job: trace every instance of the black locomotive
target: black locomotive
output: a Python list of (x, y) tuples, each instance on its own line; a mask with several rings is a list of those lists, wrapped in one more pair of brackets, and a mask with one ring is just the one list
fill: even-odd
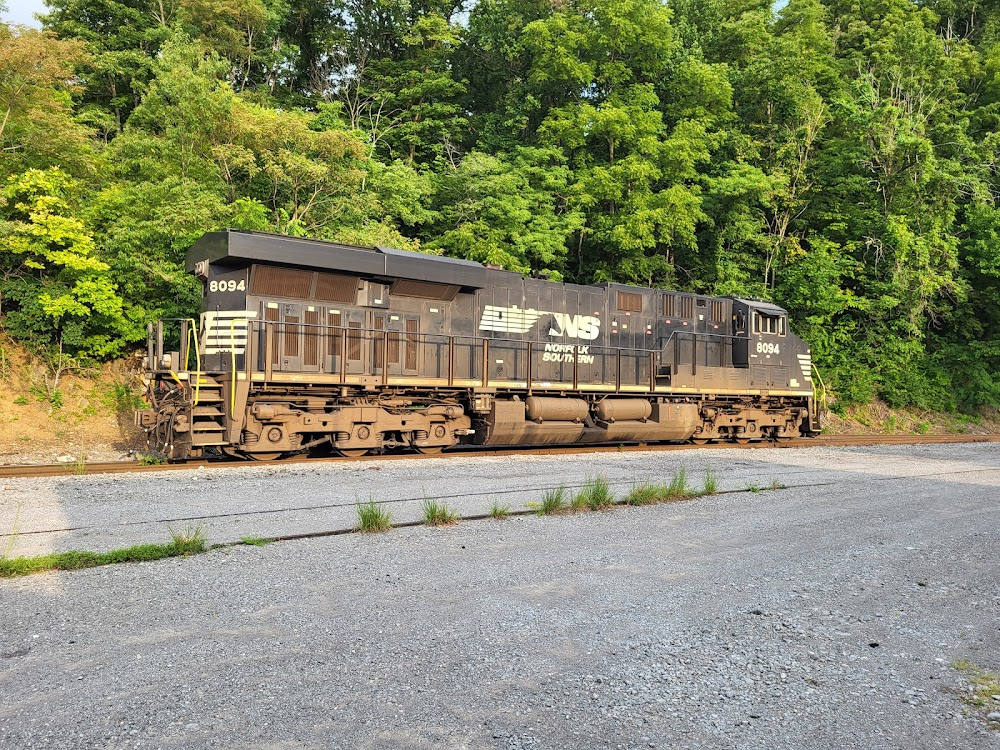
[(780, 439), (818, 433), (808, 345), (789, 331), (786, 311), (770, 303), (609, 284), (589, 286), (548, 282), (467, 261), (383, 248), (366, 248), (253, 232), (231, 230), (206, 234), (187, 253), (187, 269), (203, 281), (204, 297), (200, 320), (166, 320), (150, 326), (147, 349), (148, 409), (137, 412), (136, 423), (147, 431), (151, 447), (177, 460), (208, 451), (269, 460), (304, 450), (355, 455), (401, 447), (430, 454), (463, 443), (493, 445)]

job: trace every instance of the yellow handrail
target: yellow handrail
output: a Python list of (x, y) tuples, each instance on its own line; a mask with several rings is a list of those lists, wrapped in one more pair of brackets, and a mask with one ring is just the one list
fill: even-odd
[[(238, 320), (234, 318), (230, 320), (231, 332), (230, 350), (231, 358), (231, 401), (230, 418), (234, 418), (236, 399), (236, 384), (237, 380), (236, 365), (236, 361), (235, 324)], [(249, 339), (249, 318), (237, 319), (248, 327), (247, 336)], [(244, 347), (244, 355), (246, 355), (246, 350)]]
[(191, 348), (191, 344), (193, 339), (196, 360), (195, 381), (195, 385), (193, 389), (193, 405), (198, 405), (200, 390), (201, 371), (200, 366), (200, 352), (198, 346), (197, 323), (192, 317), (185, 320), (191, 324), (188, 330), (188, 345), (186, 353), (184, 369), (188, 370)]
[(821, 404), (821, 408), (825, 411), (828, 411), (827, 395), (827, 391), (817, 366), (811, 361), (812, 370), (815, 372), (816, 377), (820, 384), (822, 395), (821, 397), (817, 395), (815, 380), (813, 383), (813, 394), (816, 401)]

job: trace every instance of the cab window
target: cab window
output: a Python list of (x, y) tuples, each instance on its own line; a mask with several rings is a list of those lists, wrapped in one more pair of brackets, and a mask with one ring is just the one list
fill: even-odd
[(753, 318), (753, 329), (755, 334), (768, 334), (784, 336), (786, 331), (785, 316), (779, 315), (769, 315), (758, 311), (754, 311)]

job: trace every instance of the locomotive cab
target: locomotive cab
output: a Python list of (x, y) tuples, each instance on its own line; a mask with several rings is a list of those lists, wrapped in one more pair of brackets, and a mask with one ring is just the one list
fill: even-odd
[(734, 300), (732, 322), (732, 334), (734, 338), (733, 363), (735, 367), (746, 368), (752, 365), (765, 366), (780, 361), (781, 349), (788, 336), (787, 312), (776, 305), (760, 301), (742, 300)]

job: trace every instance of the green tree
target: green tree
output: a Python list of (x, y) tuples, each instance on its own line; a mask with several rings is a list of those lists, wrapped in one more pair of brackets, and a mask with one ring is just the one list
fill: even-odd
[(563, 156), (557, 151), (522, 147), (512, 157), (500, 158), (473, 151), (456, 167), (440, 175), (436, 198), (440, 208), (440, 221), (433, 226), (434, 238), (427, 243), (429, 248), (442, 250), (449, 255), (497, 265), (524, 273), (539, 271), (554, 279), (560, 279), (565, 268), (567, 241), (582, 226), (583, 214), (569, 208), (567, 199), (569, 171), (561, 162)]
[(74, 83), (73, 67), (88, 60), (82, 44), (76, 41), (57, 40), (50, 34), (30, 29), (16, 29), (0, 23), (0, 150), (4, 155), (0, 165), (0, 179), (28, 167), (43, 167), (59, 164), (78, 174), (86, 169), (92, 155), (89, 130), (75, 121), (72, 108), (72, 96), (80, 91)]
[(96, 258), (94, 241), (84, 225), (75, 215), (74, 195), (81, 187), (68, 174), (56, 168), (45, 170), (30, 169), (7, 180), (0, 197), (0, 317), (11, 334), (39, 349), (55, 348), (74, 356), (103, 358), (119, 354), (127, 344), (140, 338), (141, 330), (126, 319), (123, 303), (109, 274), (109, 266)]

